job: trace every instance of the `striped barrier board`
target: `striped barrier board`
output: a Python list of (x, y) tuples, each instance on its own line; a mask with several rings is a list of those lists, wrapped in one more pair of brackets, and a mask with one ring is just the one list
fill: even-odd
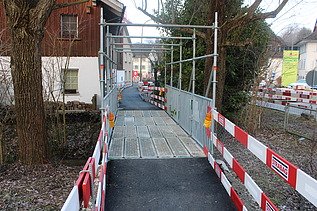
[(213, 110), (213, 119), (219, 123), (227, 131), (246, 148), (251, 152), (292, 187), (296, 190), (309, 201), (315, 206), (317, 207), (317, 181), (281, 156), (260, 142), (219, 113), (215, 110)]
[(229, 196), (231, 197), (231, 199), (234, 203), (238, 211), (247, 211), (247, 209), (244, 204), (243, 202), (225, 175), (222, 170), (208, 150), (207, 153), (205, 150), (205, 155), (206, 155), (210, 164), (215, 171), (218, 177), (220, 178), (221, 182)]
[(249, 192), (258, 204), (261, 209), (265, 211), (268, 210), (277, 211), (278, 209), (271, 201), (245, 170), (226, 148), (222, 142), (213, 134), (213, 143), (214, 145), (218, 150), (229, 165), (230, 167), (236, 174)]
[(273, 99), (283, 100), (299, 102), (304, 103), (313, 104), (317, 105), (317, 100), (306, 99), (293, 97), (289, 97), (282, 95), (278, 95), (268, 94), (258, 93), (259, 98), (260, 97), (263, 97), (268, 99), (272, 99), (275, 100)]
[(154, 90), (158, 91), (167, 92), (167, 88), (157, 87), (149, 87), (149, 90)]
[(164, 105), (160, 103), (156, 102), (152, 100), (149, 100), (150, 103), (164, 110), (167, 110), (167, 107)]
[(259, 89), (259, 92), (275, 92), (283, 95), (290, 96), (296, 96), (301, 95), (306, 97), (308, 96), (312, 97), (313, 96), (317, 96), (317, 91), (312, 91), (300, 90), (296, 90), (284, 88), (267, 88), (263, 89)]
[(157, 95), (151, 94), (151, 98), (157, 99), (163, 102), (167, 102), (167, 99), (163, 97)]

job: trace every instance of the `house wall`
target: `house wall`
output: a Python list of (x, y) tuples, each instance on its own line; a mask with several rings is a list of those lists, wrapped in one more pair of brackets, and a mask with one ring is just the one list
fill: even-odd
[[(141, 70), (142, 74), (142, 79), (144, 79), (148, 80), (152, 79), (151, 68), (151, 64), (148, 58), (142, 57), (142, 66), (146, 66), (144, 67), (146, 68)], [(133, 59), (133, 70), (140, 72), (140, 68), (142, 68), (141, 65), (141, 58), (135, 57)], [(138, 66), (138, 68), (135, 67)]]
[[(73, 69), (78, 69), (78, 93), (74, 94), (65, 94), (65, 101), (78, 101), (87, 103), (91, 103), (91, 100), (95, 93), (97, 94), (98, 106), (100, 106), (100, 88), (98, 68), (98, 57), (70, 57), (69, 64), (68, 68)], [(62, 69), (65, 68), (66, 57), (42, 57), (43, 84), (43, 90), (44, 100), (53, 100), (53, 95), (55, 101), (62, 101), (62, 82), (61, 78), (62, 74)], [(11, 76), (9, 70), (10, 57), (0, 57), (0, 64), (0, 80), (4, 79), (1, 73), (6, 72), (6, 77), (10, 78)], [(5, 85), (12, 87), (12, 80), (10, 84)]]
[(317, 43), (313, 42), (308, 42), (305, 44), (300, 46), (300, 55), (299, 64), (298, 79), (305, 79), (307, 73), (317, 67)]
[[(265, 78), (269, 81), (273, 80), (273, 83), (277, 85), (280, 85), (280, 80), (277, 80), (281, 77), (282, 73), (282, 69), (283, 59), (281, 58), (271, 58), (269, 61), (269, 67), (267, 69), (267, 78)], [(271, 76), (274, 74), (274, 77)]]
[[(46, 24), (45, 30), (46, 29), (44, 38), (42, 44), (42, 51), (44, 56), (68, 56), (66, 55), (75, 56), (97, 56), (99, 48), (100, 33), (99, 32), (100, 8), (92, 6), (91, 1), (85, 3), (67, 7), (56, 10), (53, 10)], [(66, 39), (61, 38), (61, 14), (74, 14), (78, 15), (78, 38), (72, 40)], [(6, 42), (9, 38), (8, 34), (8, 30), (6, 26), (5, 16), (3, 7), (0, 7), (0, 34), (4, 34), (6, 36), (2, 36), (0, 42)], [(58, 3), (64, 3), (73, 2), (77, 0), (57, 0)], [(69, 52), (70, 46), (73, 46)]]
[[(98, 57), (70, 57), (69, 64), (69, 69), (78, 69), (78, 93), (74, 94), (65, 94), (65, 101), (78, 101), (87, 103), (91, 103), (91, 99), (96, 93), (99, 100), (100, 96), (100, 87), (99, 78), (98, 61)], [(42, 61), (44, 80), (43, 84), (46, 94), (48, 94), (48, 89), (52, 89), (54, 87), (54, 95), (57, 100), (62, 102), (61, 90), (62, 84), (60, 78), (61, 72), (60, 70), (65, 67), (66, 57), (58, 58), (58, 62), (55, 57), (43, 57)], [(50, 69), (50, 74), (45, 71)], [(51, 69), (54, 63), (55, 68)], [(52, 73), (55, 73), (54, 77), (52, 77)], [(96, 103), (100, 106), (100, 101)]]

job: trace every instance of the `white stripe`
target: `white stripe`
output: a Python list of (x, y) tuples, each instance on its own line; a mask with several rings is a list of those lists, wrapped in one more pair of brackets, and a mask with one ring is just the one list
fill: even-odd
[(217, 146), (217, 137), (213, 134), (212, 133), (213, 138), (213, 142), (214, 146), (218, 147)]
[(208, 160), (214, 170), (214, 159), (210, 153), (208, 151)]
[(101, 200), (101, 192), (102, 194), (101, 189), (101, 182), (99, 182), (98, 187), (96, 200), (95, 207), (96, 207), (98, 211), (100, 210)]
[(313, 205), (317, 207), (317, 181), (310, 176), (306, 174), (306, 173), (299, 169), (297, 171), (297, 177), (296, 182), (297, 180), (296, 186), (296, 190), (312, 203)]
[(263, 144), (257, 140), (253, 137), (249, 135), (248, 136), (248, 140), (247, 144), (248, 144), (247, 148), (257, 157), (264, 163), (266, 163), (266, 156), (267, 147)]
[(62, 211), (67, 211), (72, 210), (77, 211), (77, 210), (79, 211), (80, 209), (79, 194), (77, 185), (75, 185), (69, 195), (68, 195), (67, 199), (64, 204), (61, 210)]
[(103, 181), (103, 191), (107, 190), (106, 189), (106, 176), (104, 172)]
[(235, 124), (234, 124), (226, 118), (225, 119), (225, 129), (234, 137), (235, 136), (234, 132), (234, 128)]
[(229, 151), (224, 147), (224, 148), (223, 152), (224, 150), (223, 156), (224, 158), (231, 168), (233, 168), (233, 157)]
[(243, 205), (243, 211), (248, 211), (246, 207)]
[(222, 174), (221, 181), (229, 196), (231, 196), (231, 187), (232, 187), (230, 183), (226, 177), (225, 174)]
[(100, 157), (100, 153), (101, 155), (100, 150), (100, 146), (98, 142), (97, 143), (95, 147), (95, 151), (94, 149), (93, 156), (91, 156), (95, 159), (95, 173), (97, 173), (97, 168), (96, 168), (98, 165), (98, 164)]
[(245, 172), (245, 177), (244, 184), (247, 189), (251, 195), (252, 195), (255, 200), (259, 205), (261, 208), (261, 200), (262, 192), (263, 192), (250, 176), (246, 173)]
[(215, 110), (212, 109), (212, 111), (213, 119), (217, 121), (215, 122), (218, 122), (218, 115), (219, 113)]

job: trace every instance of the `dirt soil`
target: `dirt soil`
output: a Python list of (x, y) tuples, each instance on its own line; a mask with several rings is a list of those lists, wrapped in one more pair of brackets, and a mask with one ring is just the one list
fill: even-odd
[(0, 166), (0, 210), (60, 210), (78, 177), (80, 171), (88, 158), (92, 155), (99, 133), (101, 124), (100, 121), (100, 114), (97, 112), (82, 112), (78, 113), (71, 113), (66, 115), (67, 129), (67, 141), (64, 148), (57, 147), (59, 133), (57, 133), (57, 127), (52, 124), (52, 119), (48, 121), (48, 137), (51, 148), (50, 159), (50, 163), (45, 165), (31, 166), (24, 166), (19, 164), (17, 157), (17, 142), (15, 120), (14, 116), (10, 117), (5, 123), (3, 128), (2, 139), (4, 146), (4, 153), (7, 164)]
[[(300, 136), (294, 135), (287, 132), (283, 129), (284, 119), (284, 113), (275, 110), (265, 109), (263, 113), (261, 124), (261, 129), (253, 136), (261, 142), (317, 180), (317, 141), (316, 137), (317, 129), (317, 123), (312, 119), (308, 120), (306, 117), (294, 116), (290, 116), (288, 128), (292, 133), (296, 127), (296, 132), (310, 137), (315, 140), (304, 139)], [(224, 144), (224, 145), (238, 161), (263, 191), (280, 210), (290, 211), (297, 210), (317, 210), (313, 205), (279, 177), (263, 163), (228, 133), (220, 129), (218, 132), (218, 137)], [(258, 206), (246, 189), (240, 182), (235, 173), (226, 171), (225, 173), (245, 203), (249, 210), (260, 210)], [(217, 159), (221, 158), (219, 152), (215, 149)]]

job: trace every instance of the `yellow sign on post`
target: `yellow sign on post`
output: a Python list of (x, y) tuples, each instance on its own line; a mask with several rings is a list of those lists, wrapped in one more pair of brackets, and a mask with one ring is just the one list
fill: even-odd
[(299, 51), (289, 50), (284, 50), (283, 53), (283, 59), (282, 78), (282, 86), (288, 86), (289, 84), (297, 81), (298, 67)]

